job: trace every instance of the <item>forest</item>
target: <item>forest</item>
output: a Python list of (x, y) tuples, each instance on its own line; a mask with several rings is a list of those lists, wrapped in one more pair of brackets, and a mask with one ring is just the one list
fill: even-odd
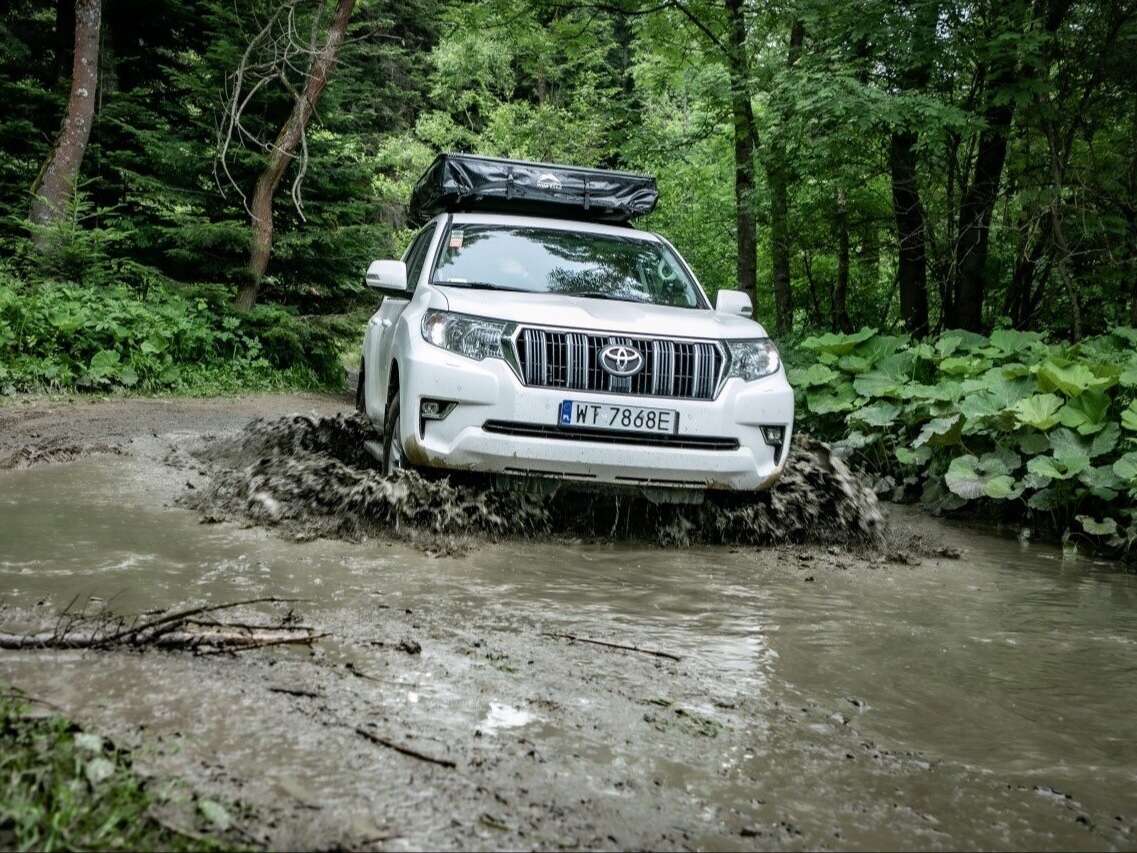
[(0, 96), (0, 396), (33, 391), (204, 392), (338, 386), (374, 303), (361, 281), (368, 261), (400, 254), (410, 238), (405, 206), (414, 181), (438, 151), (459, 151), (632, 170), (657, 176), (662, 202), (640, 225), (666, 235), (690, 261), (706, 289), (743, 288), (790, 365), (801, 427), (834, 442), (877, 477), (878, 491), (944, 511), (997, 506), (1001, 515), (1125, 549), (1137, 538), (1137, 403), (1137, 80), (1130, 61), (1137, 43), (1135, 0), (778, 0), (335, 0), (11, 0), (0, 18)]

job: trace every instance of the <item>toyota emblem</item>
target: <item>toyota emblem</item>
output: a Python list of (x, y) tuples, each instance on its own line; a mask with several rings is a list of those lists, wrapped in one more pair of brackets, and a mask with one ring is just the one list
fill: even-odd
[(599, 358), (601, 366), (611, 375), (619, 377), (631, 377), (643, 370), (645, 363), (642, 354), (635, 349), (625, 345), (615, 344), (602, 349)]

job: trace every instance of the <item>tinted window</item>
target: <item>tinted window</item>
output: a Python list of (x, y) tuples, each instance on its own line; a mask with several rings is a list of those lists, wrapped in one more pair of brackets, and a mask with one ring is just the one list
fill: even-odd
[(697, 288), (674, 253), (664, 244), (648, 239), (554, 229), (455, 223), (449, 228), (433, 279), (434, 284), (449, 286), (486, 286), (530, 292), (547, 292), (689, 308), (706, 307)]

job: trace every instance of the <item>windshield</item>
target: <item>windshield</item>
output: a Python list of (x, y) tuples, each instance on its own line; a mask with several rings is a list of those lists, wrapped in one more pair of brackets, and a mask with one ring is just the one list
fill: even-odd
[(450, 227), (432, 279), (435, 285), (484, 288), (559, 294), (689, 308), (706, 308), (702, 295), (673, 252), (663, 244), (650, 240), (546, 228), (456, 223)]

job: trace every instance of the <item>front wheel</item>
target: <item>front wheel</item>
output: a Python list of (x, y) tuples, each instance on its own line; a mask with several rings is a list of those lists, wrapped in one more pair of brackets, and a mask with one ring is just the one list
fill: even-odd
[(392, 475), (396, 471), (409, 467), (406, 459), (401, 437), (399, 398), (397, 394), (388, 405), (384, 427), (383, 456), (383, 471), (385, 475)]

